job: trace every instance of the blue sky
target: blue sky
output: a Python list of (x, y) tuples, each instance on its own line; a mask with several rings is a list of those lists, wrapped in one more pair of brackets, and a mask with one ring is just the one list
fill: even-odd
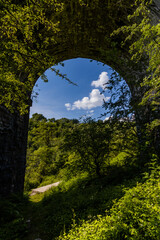
[(58, 65), (56, 68), (60, 70), (61, 73), (66, 74), (69, 79), (77, 84), (78, 86), (71, 85), (66, 80), (62, 79), (53, 72), (51, 70), (47, 70), (45, 74), (47, 75), (48, 79), (48, 83), (43, 82), (43, 80), (39, 78), (37, 82), (38, 87), (34, 86), (34, 90), (40, 94), (35, 101), (34, 99), (30, 112), (30, 117), (34, 113), (41, 113), (47, 118), (54, 118), (59, 119), (63, 117), (70, 119), (74, 118), (78, 119), (83, 116), (91, 116), (97, 119), (106, 110), (102, 106), (103, 100), (105, 97), (106, 101), (109, 97), (106, 92), (102, 95), (103, 85), (108, 79), (112, 71), (110, 67), (101, 63), (97, 63), (96, 61), (89, 62), (91, 61), (88, 59), (77, 58), (75, 59), (64, 61), (64, 67)]

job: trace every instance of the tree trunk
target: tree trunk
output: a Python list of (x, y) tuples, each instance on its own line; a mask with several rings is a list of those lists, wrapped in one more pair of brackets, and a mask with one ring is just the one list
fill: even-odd
[(95, 168), (97, 176), (100, 177), (101, 177), (101, 171), (100, 173), (101, 168), (100, 170), (100, 165), (97, 159), (97, 157), (94, 161), (95, 165), (96, 168)]

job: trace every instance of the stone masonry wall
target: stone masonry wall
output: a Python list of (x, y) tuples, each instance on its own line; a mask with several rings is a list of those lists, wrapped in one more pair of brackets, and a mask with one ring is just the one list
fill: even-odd
[(0, 196), (6, 195), (13, 192), (23, 192), (24, 178), (25, 165), (26, 157), (27, 138), (28, 122), (28, 115), (21, 116), (17, 113), (11, 114), (5, 107), (0, 105)]

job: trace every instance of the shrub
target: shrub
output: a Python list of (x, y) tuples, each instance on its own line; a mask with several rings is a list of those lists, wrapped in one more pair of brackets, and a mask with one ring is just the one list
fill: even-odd
[(113, 206), (107, 216), (104, 217), (100, 216), (95, 220), (91, 222), (89, 221), (85, 221), (79, 226), (74, 226), (68, 234), (64, 234), (57, 239), (62, 240), (92, 240), (116, 240), (128, 239), (135, 240), (141, 240), (145, 239), (150, 240), (159, 240), (160, 234), (160, 179), (159, 181), (160, 173), (160, 168), (159, 167), (152, 169), (151, 173), (148, 178), (144, 183), (137, 184), (137, 186), (129, 190), (126, 190), (126, 194), (116, 203)]
[(8, 200), (0, 200), (0, 240), (22, 240), (25, 235), (27, 231), (27, 225), (22, 213), (20, 203), (21, 205), (21, 199), (17, 199), (19, 198), (15, 196), (12, 199)]

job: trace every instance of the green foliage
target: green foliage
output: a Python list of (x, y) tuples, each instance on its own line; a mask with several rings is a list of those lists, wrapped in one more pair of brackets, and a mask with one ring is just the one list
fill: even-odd
[[(0, 51), (0, 77), (1, 81), (0, 88), (0, 104), (3, 103), (11, 110), (17, 108), (21, 114), (26, 112), (30, 104), (29, 98), (36, 80), (41, 76), (44, 81), (48, 81), (44, 73), (46, 69), (51, 68), (58, 75), (71, 83), (71, 81), (52, 66), (58, 62), (55, 49), (59, 50), (58, 45), (61, 44), (62, 35), (64, 30), (62, 25), (62, 16), (64, 21), (68, 22), (68, 13), (66, 12), (69, 7), (71, 14), (76, 10), (78, 13), (72, 24), (72, 30), (67, 24), (68, 30), (66, 37), (70, 39), (73, 33), (74, 43), (77, 44), (77, 29), (81, 27), (80, 22), (84, 20), (81, 15), (84, 10), (87, 12), (92, 11), (96, 12), (96, 9), (100, 10), (99, 7), (100, 1), (96, 0), (92, 1), (81, 0), (73, 1), (66, 7), (66, 1), (48, 0), (27, 0), (22, 2), (10, 0), (8, 1), (0, 0), (0, 38), (1, 42)], [(122, 31), (126, 37), (124, 42), (132, 40), (130, 48), (134, 59), (138, 59), (145, 55), (149, 58), (149, 79), (147, 75), (144, 84), (150, 87), (146, 95), (145, 101), (152, 100), (153, 105), (158, 104), (159, 88), (159, 44), (160, 24), (155, 24), (150, 21), (150, 14), (149, 9), (151, 1), (137, 0), (136, 3), (137, 10), (127, 18), (132, 23), (128, 26), (123, 26), (115, 32), (118, 33)], [(110, 32), (122, 22), (126, 22), (123, 18), (123, 13), (126, 8), (132, 12), (136, 5), (128, 7), (133, 1), (128, 2), (122, 1), (119, 2), (115, 1), (108, 1), (103, 4), (107, 11), (108, 20), (108, 30), (101, 19), (97, 18), (97, 22), (93, 21), (92, 13), (87, 15), (88, 24), (95, 22), (97, 31), (101, 33), (105, 31)], [(115, 42), (111, 43), (107, 33), (104, 40), (114, 48), (110, 50), (114, 54), (108, 54), (108, 52), (104, 52), (105, 56), (106, 54), (116, 57), (115, 50)], [(88, 38), (88, 33), (84, 30), (84, 39)], [(120, 10), (122, 16), (119, 18), (118, 14)], [(113, 11), (117, 6), (119, 11)], [(95, 42), (94, 38), (89, 42)], [(77, 15), (79, 20), (77, 22)]]
[[(63, 179), (75, 177), (66, 182), (62, 182), (57, 188), (53, 189), (42, 195), (32, 197), (33, 201), (41, 201), (26, 206), (17, 200), (1, 201), (0, 230), (0, 239), (11, 240), (22, 240), (27, 232), (26, 219), (31, 218), (31, 232), (41, 233), (43, 239), (49, 240), (58, 236), (64, 231), (58, 239), (97, 239), (147, 239), (158, 240), (160, 235), (160, 185), (159, 176), (160, 168), (155, 166), (143, 177), (143, 183), (139, 183), (134, 187), (138, 179), (126, 180), (136, 175), (137, 138), (134, 122), (128, 121), (124, 118), (118, 121), (96, 122), (92, 121), (81, 123), (75, 120), (62, 119), (58, 120), (52, 119), (46, 119), (42, 114), (34, 114), (30, 121), (27, 159), (26, 182), (26, 190), (56, 181), (57, 175)], [(47, 81), (46, 76), (41, 74), (56, 62), (56, 57), (50, 53), (50, 46), (56, 45), (61, 37), (59, 28), (60, 24), (58, 16), (63, 16), (64, 5), (61, 1), (35, 0), (15, 1), (11, 0), (7, 1), (0, 0), (0, 38), (2, 43), (0, 47), (0, 76), (1, 80), (0, 91), (0, 104), (3, 103), (11, 110), (16, 107), (22, 114), (27, 111), (29, 98), (35, 79), (42, 75), (43, 80)], [(146, 56), (149, 61), (148, 74), (144, 80), (144, 84), (148, 89), (145, 100), (150, 100), (153, 106), (157, 105), (157, 97), (159, 97), (159, 36), (160, 30), (159, 23), (154, 26), (150, 20), (149, 6), (147, 1), (139, 0), (137, 10), (129, 18), (131, 25), (122, 27), (115, 33), (124, 32), (126, 37), (125, 42), (135, 39), (130, 48), (133, 58), (138, 60)], [(119, 109), (121, 102), (128, 105), (129, 99), (124, 85), (119, 91), (121, 95), (120, 101), (115, 98), (114, 104), (110, 103), (109, 110), (114, 106), (115, 116), (120, 116), (124, 109)], [(93, 1), (89, 7), (88, 1), (79, 0), (76, 4), (89, 8), (96, 9), (98, 5), (98, 0)], [(158, 127), (159, 123), (156, 119), (152, 124), (152, 128)], [(106, 175), (102, 178), (92, 178), (95, 173), (99, 175)], [(63, 78), (68, 79), (53, 68), (55, 72)], [(71, 11), (75, 2), (71, 1)], [(108, 0), (108, 6), (113, 5)], [(108, 15), (112, 14), (109, 10)], [(64, 150), (64, 141), (66, 146)]]
[(122, 45), (129, 44), (129, 47), (132, 58), (132, 60), (149, 62), (148, 65), (148, 72), (145, 76), (143, 80), (143, 86), (145, 86), (146, 90), (145, 94), (143, 98), (142, 104), (151, 104), (153, 110), (159, 107), (160, 71), (159, 64), (160, 66), (160, 44), (159, 46), (160, 38), (160, 21), (157, 19), (153, 20), (151, 8), (152, 1), (137, 0), (134, 5), (133, 5), (136, 9), (133, 14), (128, 16), (128, 20), (131, 21), (129, 25), (123, 26), (115, 31), (114, 31), (112, 35), (118, 34), (123, 31), (125, 37), (124, 42), (123, 40)]
[(28, 139), (27, 162), (26, 174), (25, 189), (27, 191), (38, 186), (42, 182), (45, 177), (53, 175), (57, 175), (60, 170), (64, 167), (66, 160), (68, 156), (66, 152), (61, 148), (65, 134), (71, 127), (78, 123), (78, 120), (72, 119), (74, 120), (69, 120), (64, 118), (57, 120), (53, 119), (47, 119), (41, 114), (34, 113), (30, 120), (29, 127)]
[(109, 100), (104, 102), (103, 106), (105, 109), (105, 114), (103, 114), (104, 116), (109, 115), (112, 120), (115, 119), (117, 122), (117, 119), (122, 120), (133, 120), (133, 118), (134, 112), (133, 107), (131, 104), (131, 94), (130, 90), (128, 86), (121, 76), (115, 71), (113, 71), (109, 80), (105, 85), (105, 87), (104, 91), (108, 91), (106, 92), (111, 96)]
[[(30, 231), (40, 232), (41, 237), (47, 240), (58, 237), (63, 231), (68, 232), (72, 227), (80, 224), (84, 221), (94, 221), (99, 214), (105, 216), (107, 211), (112, 207), (114, 199), (118, 199), (124, 195), (124, 188), (136, 185), (136, 180), (128, 181), (137, 174), (136, 164), (137, 146), (137, 137), (134, 122), (120, 121), (108, 121), (104, 122), (100, 120), (96, 122), (92, 119), (88, 119), (82, 123), (76, 120), (61, 119), (57, 120), (53, 119), (46, 119), (42, 114), (34, 114), (30, 121), (29, 130), (28, 157), (26, 175), (26, 190), (61, 180), (62, 181), (57, 188), (53, 188), (44, 194), (36, 195), (31, 197), (32, 201), (38, 204), (32, 210), (32, 226)], [(97, 153), (99, 154), (100, 171), (101, 177), (96, 177), (96, 166), (94, 162), (94, 158)], [(38, 213), (38, 221), (36, 220)]]
[[(152, 239), (158, 240), (160, 223), (159, 215), (160, 193), (160, 168), (153, 162), (152, 166), (144, 176), (141, 182), (140, 178), (136, 178), (125, 180), (127, 173), (123, 172), (122, 176), (116, 169), (117, 176), (111, 172), (110, 176), (108, 175), (102, 178), (90, 178), (86, 172), (67, 181), (63, 181), (58, 187), (50, 189), (47, 193), (35, 195), (30, 198), (30, 202), (25, 201), (13, 200), (9, 203), (3, 202), (1, 214), (3, 217), (1, 233), (4, 239), (8, 240), (13, 238), (13, 240), (17, 239), (21, 240), (30, 239), (36, 239), (37, 237), (48, 240), (53, 239), (91, 239), (95, 240), (100, 239)], [(14, 233), (12, 233), (12, 228), (10, 224), (10, 214), (14, 212), (13, 217), (17, 223), (20, 216), (21, 221), (14, 228)], [(46, 178), (46, 183), (50, 183), (54, 179), (51, 176)], [(134, 167), (131, 170), (134, 176)], [(29, 226), (26, 225), (29, 218)], [(139, 180), (141, 183), (136, 184)]]
[(0, 200), (0, 210), (1, 208), (0, 215), (0, 240), (21, 240), (27, 233), (27, 224), (24, 218), (22, 211), (22, 206), (27, 203), (27, 201), (17, 196), (12, 196), (12, 199), (6, 199)]
[(109, 150), (111, 135), (111, 130), (109, 126), (106, 122), (101, 121), (95, 122), (94, 120), (90, 119), (87, 122), (78, 124), (67, 133), (64, 140), (64, 147), (65, 149), (69, 149), (70, 155), (67, 162), (68, 166), (69, 167), (82, 170), (86, 170), (87, 171), (91, 174), (96, 174), (99, 176), (101, 176), (105, 167), (105, 164), (107, 164), (109, 154)]
[(37, 222), (33, 225), (38, 224), (38, 230), (39, 228), (41, 238), (43, 239), (49, 240), (53, 238), (56, 239), (64, 230), (68, 232), (72, 227), (87, 220), (95, 220), (98, 214), (106, 215), (106, 210), (108, 210), (112, 207), (114, 198), (118, 199), (124, 195), (124, 191), (125, 187), (133, 186), (136, 184), (136, 180), (120, 182), (119, 178), (115, 184), (107, 185), (107, 178), (94, 178), (90, 178), (86, 172), (80, 175), (73, 178), (68, 181), (63, 181), (57, 188), (53, 188), (44, 194), (40, 196), (32, 196), (32, 201), (36, 201), (39, 200), (37, 212), (39, 212), (39, 218)]
[[(79, 123), (77, 119), (70, 120), (63, 118), (58, 120), (52, 119), (46, 119), (42, 114), (34, 114), (30, 121), (28, 139), (27, 162), (25, 186), (25, 190), (29, 190), (38, 186), (45, 180), (45, 178), (53, 175), (57, 178), (61, 179), (63, 178), (70, 179), (70, 178), (86, 171), (92, 176), (96, 175), (99, 176), (107, 175), (113, 169), (117, 169), (117, 167), (123, 167), (126, 169), (134, 166), (136, 162), (138, 146), (137, 145), (137, 137), (134, 122), (126, 121), (98, 121), (96, 122), (90, 118), (84, 123)], [(123, 158), (118, 156), (124, 152)]]
[[(49, 46), (57, 44), (59, 37), (58, 37), (60, 21), (57, 18), (57, 14), (61, 15), (64, 9), (64, 4), (59, 1), (53, 0), (54, 1), (42, 0), (43, 1), (36, 0), (32, 1), (28, 0), (22, 2), (9, 0), (7, 1), (0, 0), (0, 39), (1, 43), (0, 50), (0, 77), (1, 81), (0, 88), (0, 104), (3, 104), (12, 111), (16, 109), (22, 114), (26, 113), (30, 104), (30, 95), (36, 80), (41, 76), (44, 81), (48, 81), (44, 73), (45, 70), (58, 63), (55, 55), (50, 53)], [(68, 78), (53, 67), (50, 69), (64, 79), (66, 79), (69, 83), (73, 83)]]
[(74, 226), (68, 234), (64, 234), (57, 239), (78, 239), (88, 240), (91, 239), (99, 240), (106, 239), (132, 239), (136, 240), (149, 239), (158, 240), (160, 233), (160, 217), (159, 219), (160, 211), (160, 183), (159, 179), (160, 175), (160, 168), (158, 167), (153, 169), (146, 182), (137, 184), (137, 186), (131, 189), (126, 189), (125, 195), (118, 202), (114, 204), (110, 211), (108, 212), (106, 217), (98, 216), (96, 220), (92, 221), (85, 221), (79, 226)]
[[(137, 82), (140, 86), (141, 96), (136, 100), (133, 96), (131, 103), (136, 113), (141, 114), (146, 111), (145, 116), (138, 123), (138, 119), (136, 116), (137, 122), (137, 126), (140, 125), (142, 126), (138, 129), (139, 138), (140, 142), (139, 146), (141, 158), (140, 161), (143, 165), (146, 160), (151, 158), (152, 153), (159, 155), (160, 154), (157, 146), (159, 141), (159, 133), (160, 129), (159, 118), (159, 109), (160, 87), (160, 44), (159, 46), (160, 38), (160, 22), (158, 14), (154, 14), (159, 10), (154, 10), (157, 3), (151, 0), (148, 1), (144, 0), (136, 0), (132, 6), (133, 11), (128, 17), (128, 23), (127, 23), (113, 32), (111, 35), (116, 37), (117, 33), (119, 37), (122, 37), (121, 42), (121, 46), (123, 49), (126, 48), (130, 54), (132, 62), (131, 64), (137, 62), (142, 68), (137, 70), (142, 73), (141, 77), (134, 82), (133, 89)], [(143, 160), (142, 154), (145, 158)]]

